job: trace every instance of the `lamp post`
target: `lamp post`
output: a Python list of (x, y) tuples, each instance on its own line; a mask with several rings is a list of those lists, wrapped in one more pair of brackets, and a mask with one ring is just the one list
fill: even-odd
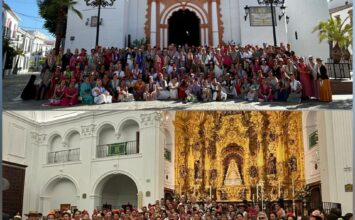
[(98, 7), (97, 24), (96, 29), (97, 27), (96, 34), (96, 41), (95, 45), (98, 46), (99, 42), (99, 32), (101, 20), (100, 16), (101, 14), (101, 7), (105, 8), (105, 7), (109, 6), (113, 6), (113, 5), (116, 0), (83, 0), (85, 1), (87, 6)]
[(274, 45), (276, 48), (277, 44), (276, 34), (275, 19), (274, 21), (275, 15), (274, 6), (282, 5), (283, 8), (286, 8), (283, 6), (286, 0), (258, 0), (258, 4), (260, 5), (264, 5), (269, 6), (271, 7), (271, 11), (272, 21), (273, 33)]

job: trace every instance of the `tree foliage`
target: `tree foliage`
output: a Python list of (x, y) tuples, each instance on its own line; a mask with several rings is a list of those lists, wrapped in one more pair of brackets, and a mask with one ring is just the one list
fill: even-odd
[(325, 41), (331, 42), (334, 44), (332, 45), (337, 45), (342, 49), (347, 49), (351, 44), (352, 46), (352, 26), (350, 23), (346, 24), (347, 19), (351, 19), (350, 16), (343, 20), (338, 16), (334, 18), (333, 17), (329, 19), (330, 20), (324, 22), (324, 21), (321, 22), (315, 27), (313, 32), (318, 32), (320, 42)]
[(82, 20), (82, 15), (80, 11), (75, 8), (77, 1), (73, 0), (36, 0), (39, 8), (39, 13), (41, 17), (45, 20), (44, 24), (44, 28), (45, 28), (56, 37), (56, 44), (55, 49), (58, 53), (61, 40), (65, 37), (66, 33), (67, 19), (68, 11), (70, 10), (74, 12)]

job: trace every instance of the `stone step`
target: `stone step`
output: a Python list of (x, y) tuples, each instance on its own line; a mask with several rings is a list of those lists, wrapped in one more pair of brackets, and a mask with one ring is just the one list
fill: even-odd
[(332, 79), (330, 80), (331, 84), (332, 91), (334, 95), (347, 94), (352, 94), (353, 90), (353, 82), (350, 80), (338, 80)]

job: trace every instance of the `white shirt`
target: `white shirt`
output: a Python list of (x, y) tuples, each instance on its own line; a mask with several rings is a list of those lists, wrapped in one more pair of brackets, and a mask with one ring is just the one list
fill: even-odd
[(295, 79), (290, 83), (290, 86), (292, 91), (297, 91), (300, 87), (301, 89), (301, 85), (302, 86), (300, 82)]

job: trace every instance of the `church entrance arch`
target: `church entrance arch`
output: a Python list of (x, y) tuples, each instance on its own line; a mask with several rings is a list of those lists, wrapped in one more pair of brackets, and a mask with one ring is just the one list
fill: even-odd
[(186, 44), (190, 46), (199, 46), (201, 42), (201, 33), (200, 28), (201, 22), (197, 15), (193, 12), (189, 10), (184, 10), (180, 9), (172, 14), (172, 15), (168, 20), (168, 41), (169, 45), (171, 44), (180, 45), (182, 46)]
[(119, 173), (117, 174), (111, 174), (102, 179), (98, 184), (95, 190), (95, 194), (98, 195), (97, 200), (95, 203), (97, 209), (107, 208), (112, 209), (121, 209), (130, 206), (133, 208), (138, 208), (138, 188), (135, 182), (129, 176)]

